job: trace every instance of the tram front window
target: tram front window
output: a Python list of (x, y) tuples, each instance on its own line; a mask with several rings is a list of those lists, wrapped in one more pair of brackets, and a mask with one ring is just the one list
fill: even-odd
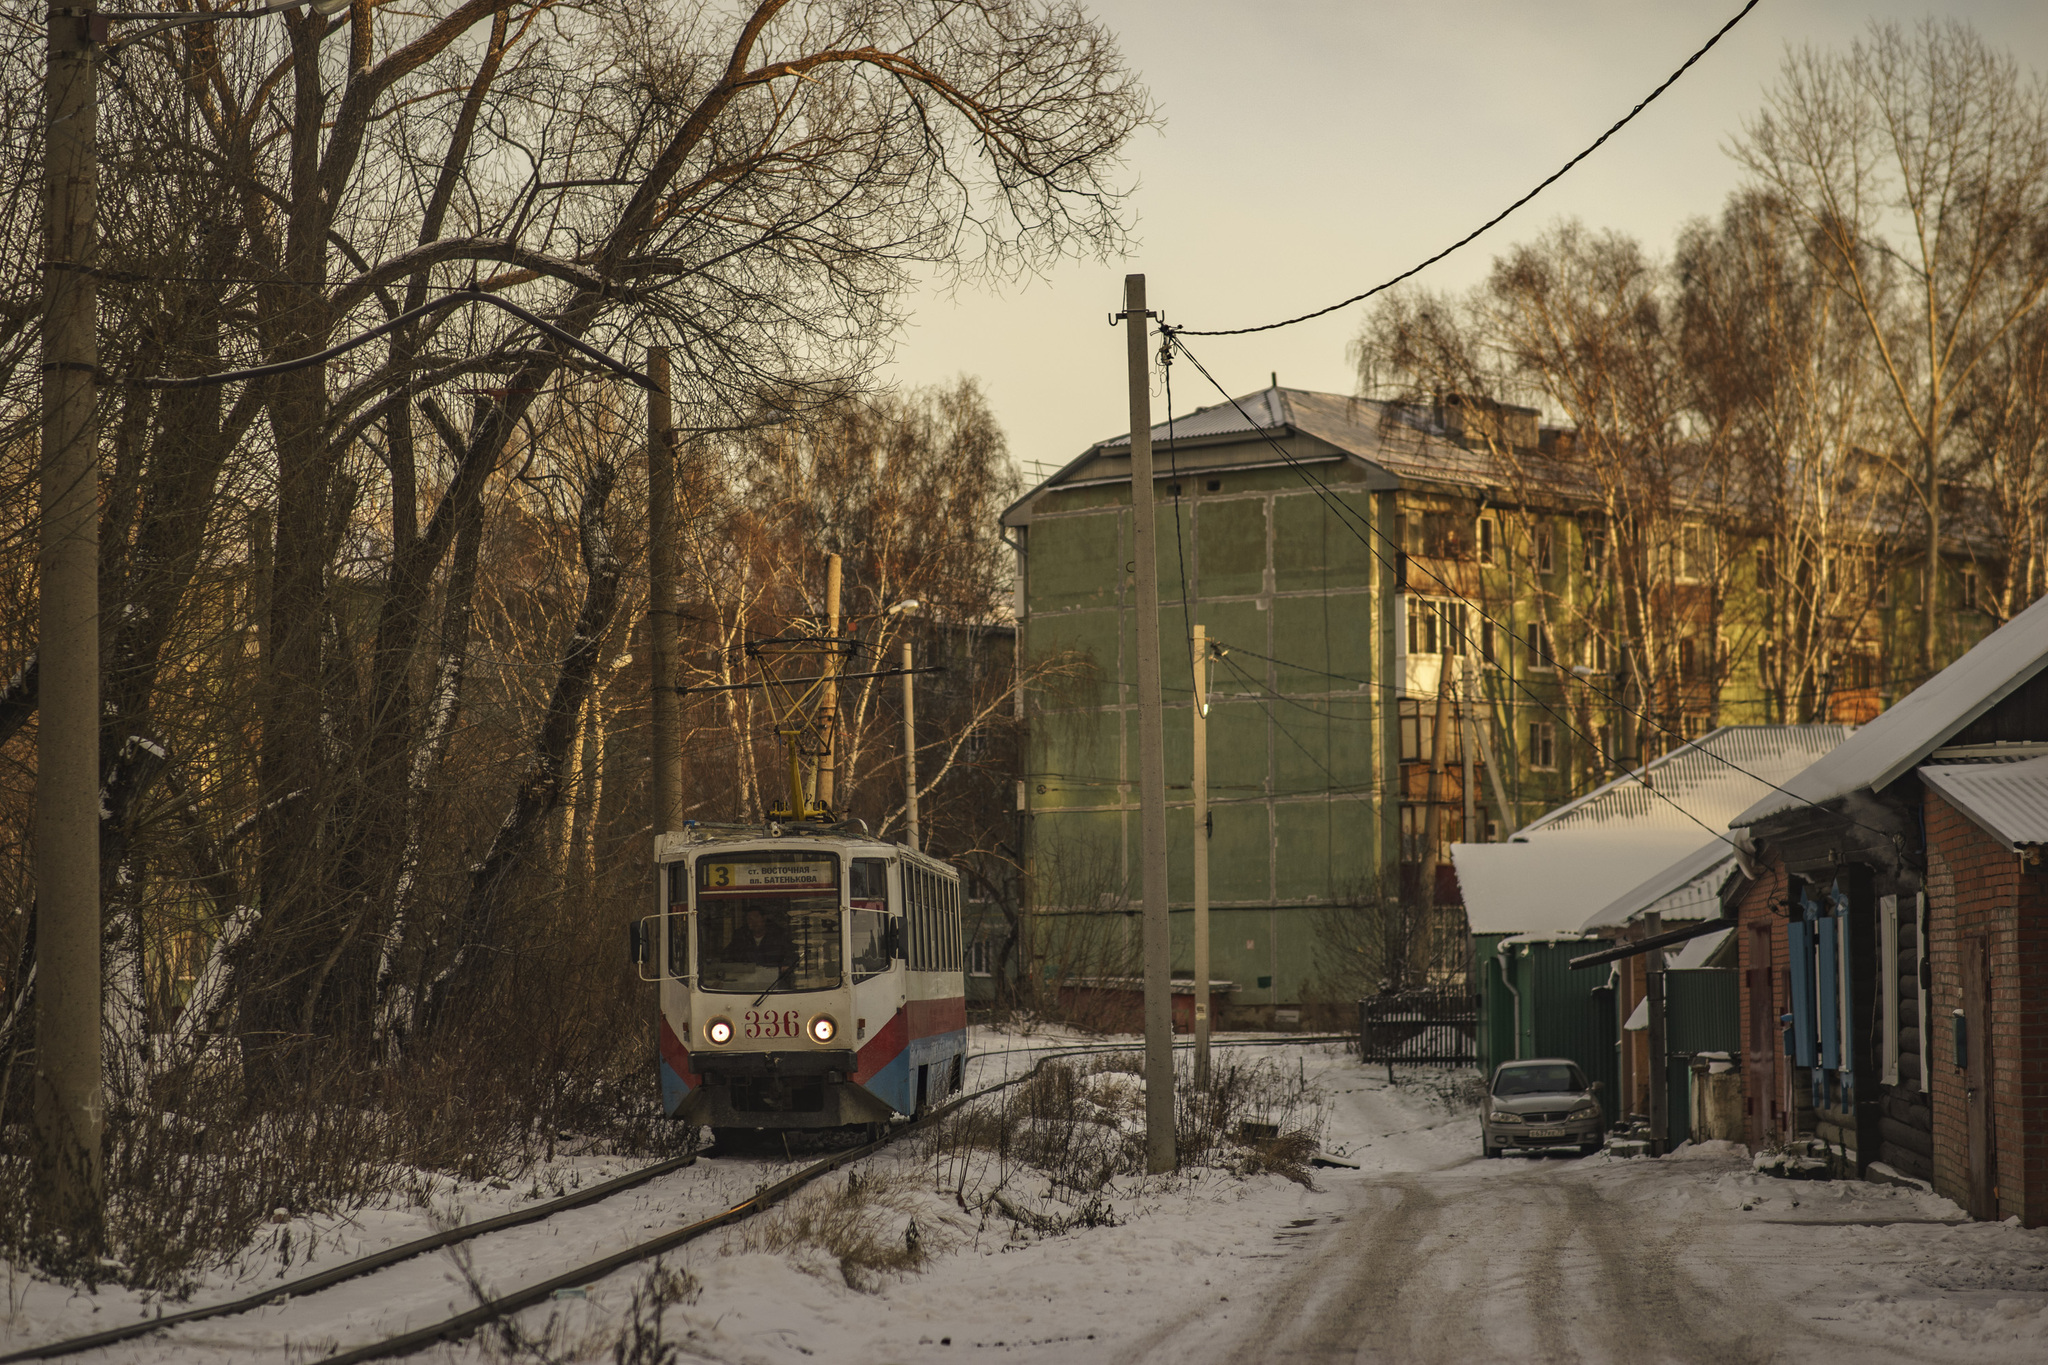
[(842, 981), (841, 920), (838, 890), (838, 859), (829, 855), (766, 853), (704, 859), (698, 866), (697, 947), (699, 989), (726, 992), (801, 992), (836, 988)]

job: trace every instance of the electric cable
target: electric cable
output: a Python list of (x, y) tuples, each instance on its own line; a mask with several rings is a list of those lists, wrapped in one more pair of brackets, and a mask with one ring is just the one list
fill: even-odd
[(1410, 278), (1461, 249), (1516, 212), (1592, 154), (1657, 99), (1757, 6), (1758, 0), (1748, 0), (1742, 9), (1636, 106), (1569, 161), (1521, 197), (1472, 232), (1418, 264), (1384, 282), (1344, 300), (1299, 316), (1267, 324), (1226, 329), (1188, 330), (1185, 335), (1212, 336), (1242, 335), (1279, 329), (1327, 315), (1382, 292)]

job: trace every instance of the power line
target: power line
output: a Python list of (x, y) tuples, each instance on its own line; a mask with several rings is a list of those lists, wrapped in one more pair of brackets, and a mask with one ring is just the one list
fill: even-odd
[(1667, 90), (1758, 5), (1759, 0), (1748, 0), (1744, 7), (1671, 74), (1631, 110), (1574, 157), (1516, 201), (1464, 237), (1402, 273), (1357, 295), (1305, 314), (1272, 323), (1230, 329), (1186, 330), (1183, 335), (1206, 336), (1244, 335), (1287, 327), (1332, 313), (1376, 295), (1408, 279), (1464, 247), (1520, 209), (1597, 150)]
[[(1337, 513), (1339, 520), (1389, 573), (1395, 568), (1370, 538), (1380, 533), (1367, 523), (1368, 534), (1361, 535), (1351, 521), (1356, 514), (1333, 496), (1323, 481), (1269, 435), (1215, 378), (1180, 338), (1180, 330), (1161, 323), (1161, 330), (1248, 424), (1304, 481), (1311, 485), (1324, 505)], [(1487, 661), (1506, 681), (1584, 742), (1606, 763), (1610, 759), (1603, 746), (1572, 723), (1564, 714), (1539, 697), (1500, 660)], [(1617, 700), (1588, 682), (1588, 690), (1609, 706), (1637, 718), (1670, 738), (1692, 742), (1647, 714)], [(1514, 633), (1425, 565), (1445, 594), (1469, 608), (1480, 619), (1503, 629), (1509, 641)], [(1805, 805), (1819, 807), (1814, 803), (1710, 750), (1698, 748), (1723, 765)], [(1728, 834), (1714, 828), (1637, 774), (1639, 784), (1721, 841), (1733, 843)], [(1843, 813), (1849, 822), (1889, 839), (1889, 834)]]

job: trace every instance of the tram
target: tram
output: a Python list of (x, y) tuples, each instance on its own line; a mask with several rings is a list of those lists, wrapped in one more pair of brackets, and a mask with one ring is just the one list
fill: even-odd
[(966, 1045), (960, 878), (955, 868), (914, 850), (833, 826), (771, 824), (742, 829), (694, 827), (657, 838), (658, 910), (636, 927), (632, 952), (644, 978), (660, 982), (660, 1087), (668, 1116), (721, 1131), (876, 1127), (898, 1117), (917, 1115), (964, 1084)]

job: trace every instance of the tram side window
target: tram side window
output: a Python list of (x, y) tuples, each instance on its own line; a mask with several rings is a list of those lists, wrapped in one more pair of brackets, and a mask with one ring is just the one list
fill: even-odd
[(929, 971), (935, 967), (935, 946), (934, 940), (935, 920), (935, 908), (931, 875), (926, 869), (918, 868), (919, 881), (920, 929), (919, 933), (920, 953), (919, 969)]
[(676, 862), (668, 865), (667, 975), (680, 980), (688, 975), (688, 887), (687, 864)]
[(854, 981), (858, 982), (888, 970), (890, 966), (886, 929), (888, 920), (887, 907), (886, 861), (878, 858), (856, 858), (851, 861), (849, 887), (852, 973)]
[(908, 869), (910, 884), (912, 888), (909, 967), (913, 970), (924, 970), (928, 968), (929, 946), (929, 927), (925, 875), (921, 867), (912, 866)]

